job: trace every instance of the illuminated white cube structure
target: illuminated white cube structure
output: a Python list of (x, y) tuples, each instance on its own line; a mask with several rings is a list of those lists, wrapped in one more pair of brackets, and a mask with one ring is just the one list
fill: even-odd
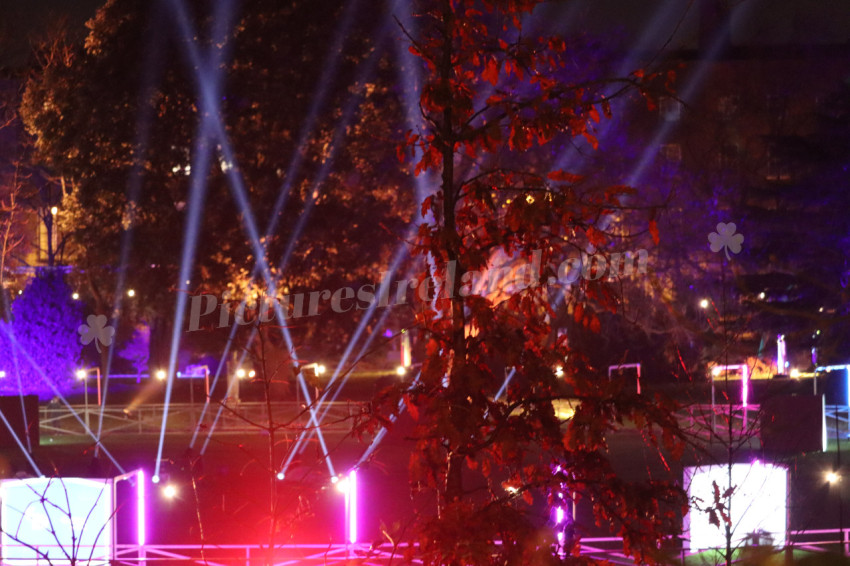
[(111, 479), (55, 478), (31, 478), (19, 480), (3, 480), (0, 484), (0, 526), (2, 530), (1, 545), (4, 565), (71, 564), (71, 557), (76, 564), (108, 565), (113, 553), (113, 492)]
[[(738, 547), (753, 539), (754, 534), (771, 536), (773, 546), (785, 546), (787, 527), (787, 496), (788, 492), (787, 471), (784, 467), (756, 461), (752, 463), (733, 464), (731, 472), (731, 485), (735, 487), (731, 497), (731, 509), (732, 547)], [(719, 514), (720, 526), (710, 524), (708, 509), (715, 505), (714, 483), (719, 487), (721, 497), (729, 485), (729, 470), (725, 465), (684, 468), (684, 480), (691, 506), (685, 518), (685, 533), (691, 552), (726, 547), (725, 526)]]

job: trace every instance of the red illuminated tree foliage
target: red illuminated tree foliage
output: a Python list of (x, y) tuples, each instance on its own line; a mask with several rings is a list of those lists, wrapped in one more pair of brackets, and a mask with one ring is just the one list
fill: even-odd
[[(561, 260), (582, 251), (613, 252), (617, 243), (606, 228), (612, 215), (626, 215), (631, 192), (627, 187), (597, 187), (592, 174), (580, 176), (553, 165), (570, 143), (596, 148), (595, 126), (611, 114), (610, 98), (628, 92), (645, 92), (657, 77), (640, 71), (615, 79), (596, 76), (599, 69), (576, 56), (584, 47), (581, 40), (570, 41), (558, 35), (541, 36), (529, 27), (542, 3), (536, 0), (470, 1), (435, 0), (415, 3), (413, 19), (401, 23), (424, 73), (420, 102), (423, 117), (419, 129), (408, 133), (400, 155), (411, 160), (416, 174), (439, 177), (439, 187), (420, 205), (423, 218), (415, 249), (430, 265), (423, 277), (438, 297), (422, 303), (416, 319), (428, 344), (419, 380), (399, 393), (416, 422), (416, 446), (411, 461), (411, 483), (420, 495), (434, 494), (437, 505), (419, 515), (417, 538), (426, 564), (555, 564), (576, 554), (579, 532), (570, 527), (546, 525), (549, 511), (562, 496), (589, 500), (598, 522), (610, 524), (612, 531), (623, 536), (625, 551), (649, 562), (663, 537), (678, 532), (684, 496), (672, 481), (630, 482), (618, 478), (606, 457), (608, 435), (629, 422), (656, 446), (678, 453), (676, 421), (664, 400), (637, 397), (584, 362), (581, 353), (570, 348), (570, 336), (558, 336), (556, 320), (567, 315), (585, 332), (599, 331), (599, 311), (617, 311), (618, 294), (611, 278), (583, 277), (571, 285), (554, 284)], [(538, 284), (494, 295), (467, 293), (461, 275), (470, 271), (484, 272), (496, 252), (531, 262), (539, 252)], [(567, 398), (577, 402), (574, 415), (565, 421), (556, 410)], [(495, 398), (508, 370), (515, 372), (504, 396)], [(656, 241), (657, 231), (652, 221), (645, 227)]]

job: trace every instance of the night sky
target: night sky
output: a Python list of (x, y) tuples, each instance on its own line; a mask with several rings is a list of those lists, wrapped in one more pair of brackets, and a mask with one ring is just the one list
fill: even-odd
[[(616, 34), (638, 50), (693, 48), (698, 44), (698, 14), (700, 2), (685, 0), (644, 0), (637, 2), (618, 0), (575, 0), (558, 4), (559, 17), (566, 22), (566, 14), (572, 15), (572, 27), (596, 34)], [(807, 44), (842, 44), (850, 42), (850, 13), (845, 2), (824, 2), (820, 0), (748, 0), (736, 3), (731, 40), (733, 44), (762, 46), (792, 43)], [(29, 38), (42, 35), (52, 22), (66, 17), (71, 31), (85, 36), (84, 24), (105, 0), (11, 0), (4, 8), (0, 27), (0, 67), (17, 67), (26, 62)]]
[(30, 38), (37, 38), (47, 30), (51, 23), (66, 18), (70, 29), (75, 33), (85, 34), (84, 22), (93, 16), (98, 7), (103, 4), (103, 0), (11, 0), (3, 3), (0, 24), (0, 67), (15, 67), (26, 63)]

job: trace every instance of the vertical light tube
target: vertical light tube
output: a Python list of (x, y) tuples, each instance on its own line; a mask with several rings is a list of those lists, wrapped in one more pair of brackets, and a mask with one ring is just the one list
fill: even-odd
[(411, 346), (410, 333), (406, 331), (403, 331), (401, 339), (401, 365), (405, 368), (410, 367), (412, 363)]
[(141, 547), (146, 544), (146, 504), (145, 475), (143, 470), (139, 469), (137, 473), (137, 534), (138, 546)]
[(777, 374), (785, 374), (786, 358), (786, 347), (784, 335), (779, 334), (777, 338)]
[(355, 468), (349, 472), (346, 493), (346, 536), (348, 544), (356, 544), (358, 533), (357, 516), (358, 505), (357, 498), (357, 472)]
[(849, 408), (850, 406), (850, 365), (845, 365), (844, 368), (846, 372), (847, 376), (847, 381), (846, 385), (847, 391), (847, 404)]

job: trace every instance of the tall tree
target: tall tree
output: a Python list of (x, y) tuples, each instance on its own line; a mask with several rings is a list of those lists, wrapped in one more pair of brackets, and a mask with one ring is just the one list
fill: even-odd
[[(416, 420), (416, 448), (411, 460), (411, 485), (436, 497), (435, 509), (420, 516), (418, 535), (424, 559), (429, 564), (549, 563), (576, 550), (576, 532), (561, 522), (552, 531), (532, 504), (536, 496), (546, 507), (563, 505), (563, 498), (587, 498), (599, 519), (623, 536), (626, 551), (648, 561), (663, 536), (677, 532), (676, 512), (683, 501), (680, 489), (668, 482), (630, 483), (617, 478), (605, 456), (606, 435), (630, 419), (657, 443), (655, 424), (662, 424), (666, 441), (672, 441), (675, 423), (665, 402), (641, 398), (606, 380), (573, 347), (574, 333), (599, 331), (598, 310), (617, 309), (616, 288), (591, 265), (577, 267), (586, 277), (576, 279), (562, 261), (581, 252), (617, 252), (608, 226), (614, 214), (627, 214), (629, 189), (600, 185), (591, 172), (584, 178), (556, 166), (561, 148), (574, 144), (596, 147), (595, 126), (610, 113), (610, 99), (630, 88), (646, 89), (654, 77), (639, 70), (626, 77), (607, 78), (585, 57), (585, 41), (537, 31), (546, 27), (536, 16), (540, 2), (533, 0), (490, 2), (437, 0), (414, 3), (414, 18), (403, 20), (411, 51), (420, 59), (423, 76), (420, 104), (423, 116), (418, 129), (409, 133), (404, 149), (413, 156), (415, 173), (438, 177), (438, 187), (424, 201), (416, 251), (429, 267), (420, 277), (421, 304), (417, 319), (428, 345), (419, 380), (400, 394)], [(496, 253), (523, 260), (532, 266), (525, 282), (496, 294), (470, 290), (475, 277), (482, 277)], [(554, 322), (561, 313), (580, 323), (574, 331), (559, 336)], [(573, 417), (565, 421), (554, 407), (567, 398), (579, 401)], [(513, 374), (503, 397), (495, 398), (508, 373)], [(647, 229), (657, 238), (652, 220)]]
[[(375, 86), (380, 66), (367, 37), (377, 30), (363, 10), (348, 14), (346, 4), (338, 1), (278, 3), (258, 0), (233, 6), (232, 27), (216, 38), (223, 17), (206, 2), (186, 2), (190, 35), (179, 25), (174, 3), (111, 0), (91, 20), (85, 47), (70, 51), (67, 57), (47, 57), (45, 67), (28, 85), (23, 111), (28, 128), (37, 138), (39, 157), (58, 175), (63, 175), (71, 188), (62, 221), (72, 239), (78, 273), (98, 311), (109, 315), (118, 298), (112, 296), (122, 269), (135, 292), (135, 316), (152, 323), (154, 346), (171, 333), (156, 328), (171, 317), (182, 249), (174, 244), (186, 231), (190, 182), (201, 176), (207, 181), (207, 194), (190, 289), (239, 300), (265, 285), (256, 279), (255, 264), (263, 252), (279, 292), (331, 287), (374, 272), (374, 266), (384, 264), (392, 249), (374, 242), (387, 242), (386, 233), (403, 234), (409, 200), (397, 188), (402, 182), (399, 167), (377, 154), (373, 159), (363, 153), (383, 146), (382, 136), (400, 139), (391, 120), (367, 123), (371, 106), (394, 103), (386, 88)], [(226, 141), (206, 133), (214, 155), (208, 171), (191, 170), (201, 140), (200, 123), (204, 119), (219, 118)], [(205, 79), (225, 85), (215, 111), (206, 108), (202, 95)], [(352, 317), (339, 317), (324, 333), (339, 332), (327, 344), (344, 344)], [(353, 19), (344, 43), (335, 47), (328, 23)], [(241, 185), (252, 211), (244, 210), (234, 192)], [(248, 234), (249, 214), (254, 217), (259, 241)], [(220, 56), (222, 64), (212, 69), (205, 61)], [(298, 327), (310, 336), (312, 320)], [(325, 77), (322, 72), (327, 66), (338, 71)], [(285, 207), (273, 206), (284, 193)], [(203, 61), (192, 60), (191, 53), (201, 53)], [(322, 105), (319, 92), (327, 92)]]

